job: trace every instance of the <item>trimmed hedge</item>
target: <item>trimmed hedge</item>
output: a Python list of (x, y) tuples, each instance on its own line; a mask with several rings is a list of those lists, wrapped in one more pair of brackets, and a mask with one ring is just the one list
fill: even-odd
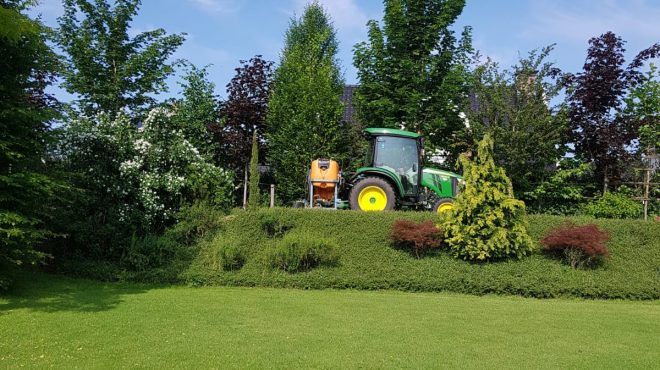
[[(367, 213), (352, 211), (277, 209), (266, 209), (255, 212), (236, 211), (222, 220), (220, 229), (216, 236), (203, 245), (200, 254), (182, 276), (188, 283), (195, 285), (226, 285), (315, 288), (393, 289), (415, 291), (448, 291), (472, 294), (508, 294), (544, 298), (565, 296), (574, 297), (620, 299), (660, 299), (660, 228), (657, 223), (632, 220), (596, 220), (585, 217), (529, 216), (529, 232), (537, 247), (530, 257), (483, 263), (472, 263), (456, 259), (444, 251), (430, 257), (419, 259), (407, 252), (396, 248), (388, 238), (392, 224), (399, 219), (421, 222), (428, 220), (438, 221), (436, 214), (420, 212), (399, 212)], [(574, 270), (560, 261), (541, 253), (538, 243), (549, 231), (567, 220), (580, 224), (592, 222), (611, 233), (611, 240), (606, 244), (611, 256), (598, 269)], [(304, 233), (335, 240), (337, 244), (336, 250), (341, 263), (334, 267), (322, 266), (306, 272), (288, 273), (269, 267), (268, 256), (281, 238), (289, 232)], [(239, 271), (224, 271), (214, 266), (213, 259), (219, 248), (229, 243), (245, 251), (245, 263)]]

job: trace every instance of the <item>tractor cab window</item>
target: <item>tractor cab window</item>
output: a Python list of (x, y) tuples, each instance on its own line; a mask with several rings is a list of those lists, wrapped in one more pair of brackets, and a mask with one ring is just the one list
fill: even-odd
[(374, 166), (385, 168), (397, 174), (401, 180), (405, 193), (417, 193), (419, 165), (419, 150), (417, 140), (409, 138), (396, 137), (390, 136), (381, 136), (376, 138), (375, 143), (375, 147)]

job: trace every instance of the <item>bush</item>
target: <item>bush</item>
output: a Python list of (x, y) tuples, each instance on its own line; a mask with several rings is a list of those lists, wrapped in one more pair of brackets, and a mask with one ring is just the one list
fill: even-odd
[(264, 213), (259, 213), (259, 219), (262, 229), (268, 237), (274, 238), (283, 236), (286, 232), (292, 229), (292, 225), (287, 221), (282, 219), (280, 214), (270, 212)]
[(607, 192), (600, 197), (585, 206), (585, 213), (596, 218), (611, 218), (616, 219), (639, 218), (642, 212), (643, 207), (640, 203), (631, 199), (627, 195), (615, 193)]
[(609, 251), (603, 243), (609, 239), (609, 234), (605, 231), (600, 230), (595, 224), (590, 224), (578, 226), (571, 223), (566, 223), (553, 229), (546, 237), (541, 240), (544, 250), (553, 253), (561, 253), (568, 264), (575, 269), (584, 266), (592, 266), (598, 263), (605, 257), (609, 255)]
[(338, 263), (337, 244), (334, 240), (319, 237), (312, 234), (293, 233), (289, 233), (276, 243), (269, 257), (271, 267), (280, 269), (287, 272), (306, 271), (319, 266), (334, 266)]
[(473, 161), (464, 155), (459, 159), (463, 168), (465, 187), (455, 200), (454, 209), (450, 212), (443, 226), (446, 233), (446, 241), (449, 246), (451, 254), (465, 260), (476, 260), (480, 261), (503, 258), (513, 256), (519, 258), (533, 251), (533, 243), (527, 232), (525, 205), (522, 201), (514, 199), (511, 182), (502, 168), (495, 165), (493, 157), (493, 140), (487, 134), (479, 144), (476, 157)]
[(584, 205), (586, 196), (593, 194), (594, 187), (591, 182), (593, 178), (593, 170), (591, 165), (586, 163), (582, 163), (572, 158), (568, 158), (561, 161), (557, 170), (547, 179), (538, 185), (532, 190), (524, 193), (524, 199), (528, 211), (539, 214), (565, 215), (574, 215), (580, 212)]
[(246, 255), (244, 250), (240, 247), (233, 243), (229, 242), (225, 242), (219, 246), (218, 251), (217, 260), (215, 264), (224, 271), (236, 271), (242, 268), (246, 261)]
[(60, 233), (71, 235), (62, 250), (79, 252), (89, 258), (116, 263), (129, 252), (124, 249), (130, 242), (132, 231), (141, 236), (160, 234), (177, 222), (177, 214), (182, 206), (202, 200), (219, 208), (229, 208), (233, 174), (215, 165), (211, 158), (192, 145), (180, 129), (179, 124), (166, 109), (157, 108), (151, 111), (139, 130), (125, 114), (120, 114), (115, 118), (103, 114), (90, 118), (80, 118), (69, 122), (63, 129), (63, 136), (56, 150), (65, 160), (59, 163), (73, 185), (69, 203), (62, 206), (60, 212), (64, 213)]
[(193, 245), (201, 239), (213, 234), (219, 229), (221, 218), (227, 215), (224, 209), (211, 205), (206, 201), (198, 201), (191, 205), (182, 207), (177, 214), (177, 223), (172, 227), (167, 230), (165, 234), (172, 239), (189, 246)]
[(430, 220), (425, 222), (419, 223), (407, 220), (396, 220), (392, 226), (390, 236), (391, 240), (400, 247), (411, 250), (417, 258), (425, 254), (428, 249), (440, 248), (442, 240), (443, 231), (440, 229)]

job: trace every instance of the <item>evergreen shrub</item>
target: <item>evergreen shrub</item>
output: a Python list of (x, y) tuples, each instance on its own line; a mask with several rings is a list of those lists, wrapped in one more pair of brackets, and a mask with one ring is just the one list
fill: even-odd
[(454, 201), (454, 208), (448, 215), (444, 223), (445, 239), (453, 256), (467, 260), (480, 261), (512, 257), (521, 257), (533, 251), (533, 243), (527, 232), (525, 205), (522, 201), (514, 199), (511, 183), (502, 168), (495, 165), (493, 157), (493, 140), (487, 134), (479, 144), (476, 157), (473, 161), (464, 154), (459, 160), (463, 170), (464, 187)]

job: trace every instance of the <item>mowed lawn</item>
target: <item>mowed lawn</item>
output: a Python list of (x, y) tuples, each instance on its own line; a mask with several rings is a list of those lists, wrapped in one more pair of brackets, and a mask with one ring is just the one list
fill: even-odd
[(293, 290), (289, 289), (212, 287), (204, 288), (146, 286), (102, 283), (36, 274), (23, 280), (14, 293), (0, 297), (0, 368), (302, 368), (430, 368), (656, 368), (660, 362), (660, 301), (629, 302), (552, 299), (548, 300), (495, 296), (482, 297), (440, 293), (411, 293), (388, 291)]

